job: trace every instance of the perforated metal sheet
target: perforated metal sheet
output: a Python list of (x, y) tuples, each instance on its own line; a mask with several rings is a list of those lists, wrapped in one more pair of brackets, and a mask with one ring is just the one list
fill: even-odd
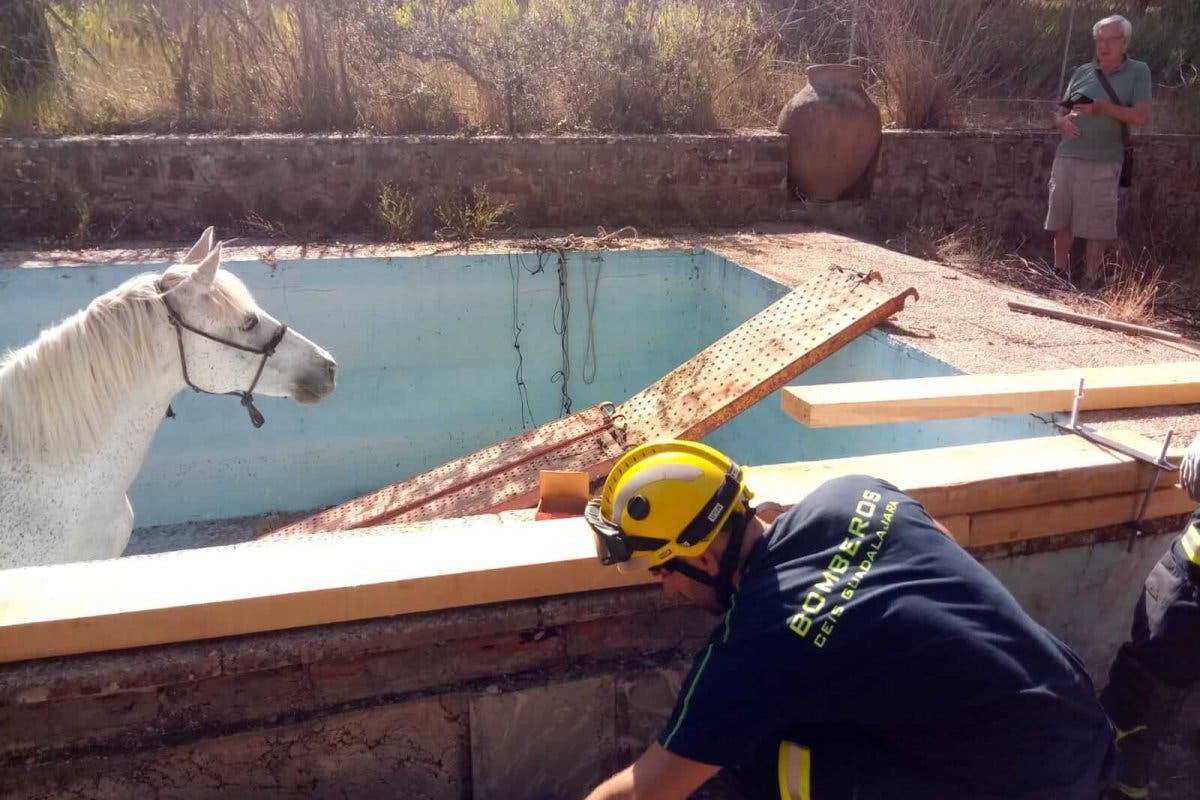
[(501, 511), (536, 504), (540, 470), (590, 471), (591, 477), (601, 477), (624, 450), (612, 425), (611, 408), (597, 405), (447, 463), (435, 469), (316, 514), (268, 534), (265, 538), (325, 531), (347, 530), (391, 522), (411, 522)]
[(797, 288), (646, 389), (619, 406), (617, 415), (625, 418), (627, 447), (660, 438), (700, 439), (904, 307), (905, 298), (917, 295), (912, 288), (891, 296), (869, 285), (882, 279), (878, 273), (863, 275), (851, 271), (831, 270)]

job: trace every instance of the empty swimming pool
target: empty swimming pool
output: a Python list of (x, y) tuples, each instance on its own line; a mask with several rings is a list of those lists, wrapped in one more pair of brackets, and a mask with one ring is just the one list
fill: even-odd
[[(223, 266), (243, 278), (262, 306), (332, 352), (339, 362), (338, 389), (323, 404), (307, 407), (268, 397), (259, 401), (268, 423), (254, 431), (233, 399), (181, 393), (175, 404), (177, 418), (162, 423), (131, 496), (139, 527), (309, 509), (336, 503), (415, 474), (559, 416), (606, 400), (619, 404), (784, 294), (786, 287), (707, 250), (570, 252), (564, 276), (555, 258), (533, 254), (321, 259), (285, 261), (230, 260)], [(774, 394), (707, 438), (745, 463), (774, 463), (1045, 435), (1045, 424), (1031, 416), (810, 431), (784, 415)], [(23, 345), (49, 326), (138, 272), (163, 269), (166, 263), (0, 270), (0, 349)], [(953, 368), (874, 330), (796, 380), (796, 384), (952, 374)]]

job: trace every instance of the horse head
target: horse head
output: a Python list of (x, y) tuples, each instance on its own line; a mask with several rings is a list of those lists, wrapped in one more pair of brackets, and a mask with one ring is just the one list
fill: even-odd
[(172, 266), (159, 277), (158, 286), (176, 334), (181, 371), (185, 382), (198, 392), (241, 395), (257, 427), (263, 420), (251, 403), (254, 391), (268, 396), (289, 397), (303, 404), (315, 404), (334, 391), (336, 362), (328, 352), (259, 307), (241, 280), (221, 267), (222, 243), (213, 244), (213, 228), (208, 228), (180, 265)]

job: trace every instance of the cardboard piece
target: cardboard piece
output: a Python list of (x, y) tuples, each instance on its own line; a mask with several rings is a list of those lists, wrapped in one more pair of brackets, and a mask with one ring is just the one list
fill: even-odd
[(588, 473), (580, 471), (561, 471), (541, 470), (539, 476), (539, 501), (535, 515), (535, 520), (555, 519), (566, 517), (582, 516), (586, 505), (590, 498)]

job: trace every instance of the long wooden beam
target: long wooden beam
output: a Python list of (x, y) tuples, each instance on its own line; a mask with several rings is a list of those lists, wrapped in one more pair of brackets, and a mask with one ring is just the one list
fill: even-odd
[[(970, 516), (967, 538), (967, 546), (981, 546), (1095, 529), (1135, 521), (1144, 496), (1144, 491), (1101, 497), (1094, 497), (1030, 507), (977, 513)], [(1196, 509), (1196, 504), (1177, 484), (1154, 491), (1146, 512), (1146, 519), (1152, 519), (1187, 513)]]
[(982, 374), (786, 387), (782, 393), (782, 408), (788, 415), (810, 427), (830, 427), (1028, 413), (1070, 411), (1079, 380), (1085, 380), (1081, 409), (1088, 410), (1200, 403), (1200, 361), (1131, 366), (1053, 370), (1013, 374)]
[(523, 523), (501, 522), (495, 515), (443, 523), (416, 531), (377, 527), (368, 535), (314, 536), (73, 564), (0, 571), (0, 662), (176, 642), (627, 586), (654, 580), (646, 574), (628, 574), (599, 565), (591, 531), (581, 518)]
[[(325, 534), (87, 563), (0, 571), (0, 662), (201, 639), (635, 585), (653, 579), (599, 566), (590, 530), (580, 518), (518, 523), (492, 515), (403, 527), (386, 526), (355, 534)], [(1077, 437), (1060, 436), (994, 444), (748, 469), (749, 483), (759, 499), (792, 503), (833, 475), (862, 471), (888, 479), (920, 499), (967, 546), (1104, 526), (1132, 519), (1149, 469), (1123, 455), (1109, 453)], [(1164, 481), (1149, 509), (1149, 519), (1190, 509), (1180, 489)], [(1134, 435), (1108, 432), (1109, 437), (1152, 450), (1152, 444)]]
[[(983, 511), (1025, 507), (1137, 491), (1148, 486), (1154, 468), (1076, 436), (1056, 435), (1043, 437), (906, 452), (746, 468), (748, 484), (758, 500), (771, 500), (785, 505), (796, 502), (829, 477), (845, 474), (867, 474), (888, 480), (924, 504), (931, 514), (941, 519)], [(1142, 435), (1125, 431), (1104, 431), (1109, 438), (1157, 457), (1162, 447)]]

